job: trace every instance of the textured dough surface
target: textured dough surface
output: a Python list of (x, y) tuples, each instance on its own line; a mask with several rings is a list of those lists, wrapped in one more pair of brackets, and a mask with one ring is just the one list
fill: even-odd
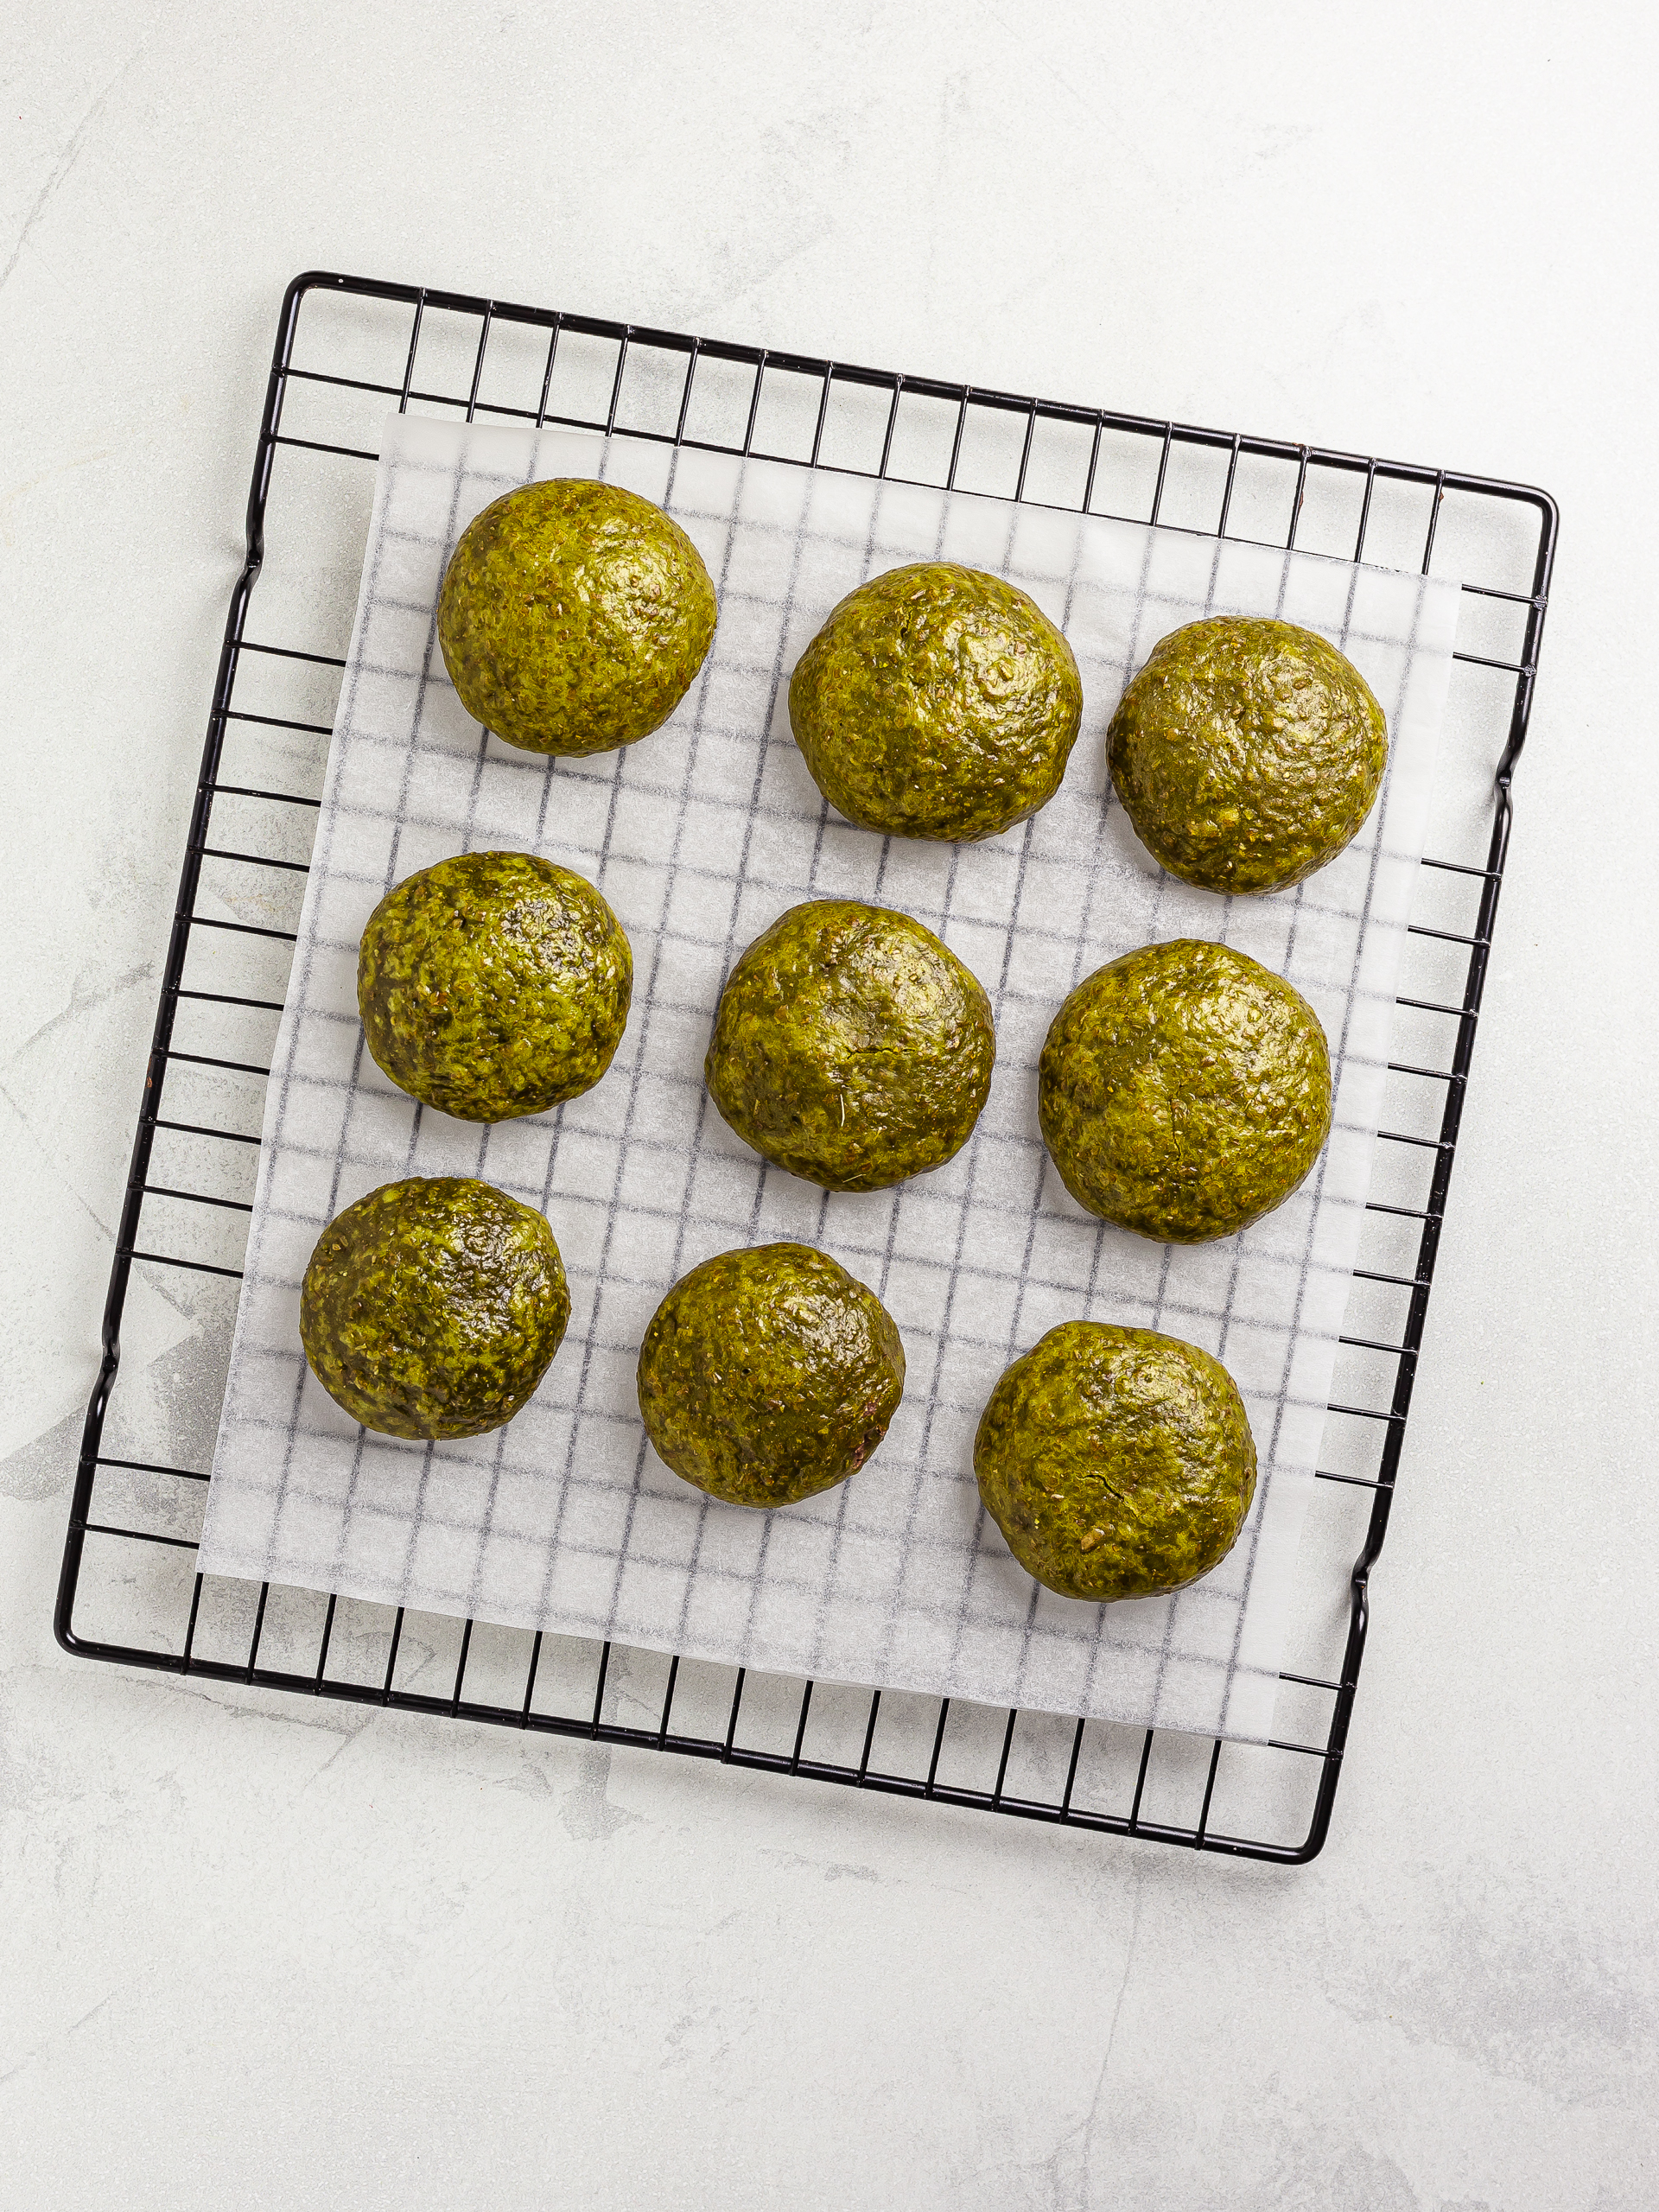
[(898, 1330), (879, 1300), (827, 1255), (798, 1243), (779, 1243), (720, 1255), (693, 1270), (670, 1291), (647, 1327), (637, 1366), (639, 1404), (653, 1446), (675, 1473), (712, 1496), (737, 1504), (768, 1508), (794, 1503), (840, 1483), (859, 1469), (878, 1446), (901, 1398), (906, 1363)]
[(1294, 988), (1246, 955), (1216, 943), (1181, 939), (1138, 949), (1095, 972), (1067, 998), (1052, 1023), (1039, 1061), (1039, 1107), (1043, 1138), (1069, 1192), (1087, 1211), (1160, 1242), (1196, 1243), (1234, 1233), (1281, 1204), (1306, 1178), (1330, 1133), (1332, 1092), (1327, 1044), (1317, 1016)]
[(1098, 1602), (1154, 1596), (1179, 1589), (1212, 1569), (1231, 1548), (1249, 1508), (1256, 1479), (1256, 1452), (1242, 1398), (1223, 1365), (1203, 1350), (1160, 1332), (1083, 1321), (1058, 1325), (1005, 1371), (992, 1394), (976, 1431), (975, 1469), (982, 1499), (1020, 1562), (1039, 1583), (1063, 1596)]
[(559, 1249), (544, 1217), (485, 1182), (469, 1178), (415, 1178), (382, 1186), (341, 1211), (318, 1238), (302, 1284), (300, 1326), (305, 1355), (315, 1377), (349, 1415), (375, 1431), (403, 1438), (455, 1439), (492, 1431), (514, 1417), (537, 1389), (564, 1334), (571, 1306)]
[(740, 957), (722, 991), (705, 1061), (705, 1080), (717, 1109), (738, 1135), (767, 1160), (830, 1190), (863, 1191), (883, 1188), (944, 1164), (966, 1143), (988, 1095), (995, 1051), (989, 999), (976, 978), (934, 934), (906, 914), (851, 900), (810, 901), (786, 911)]
[(1223, 616), (1185, 626), (1162, 639), (1126, 690), (1108, 731), (1108, 761), (1112, 781), (1142, 842), (1163, 868), (1187, 882), (1224, 893), (1264, 893), (1294, 884), (1328, 862), (1352, 840), (1372, 808), (1387, 765), (1388, 739), (1383, 711), (1354, 664), (1318, 633), (1283, 621)]
[(607, 1068), (625, 1031), (633, 968), (627, 938), (603, 896), (579, 874), (535, 856), (511, 852), (460, 855), (410, 877), (379, 902), (365, 929), (359, 948), (357, 998), (370, 1052), (391, 1081), (425, 1103), (460, 1119), (488, 1122), (542, 1112), (593, 1087)]
[(697, 550), (678, 524), (652, 502), (621, 487), (582, 479), (555, 479), (512, 491), (485, 509), (464, 531), (443, 577), (438, 604), (438, 637), (445, 666), (467, 712), (512, 745), (543, 754), (588, 755), (634, 742), (661, 725), (695, 680), (714, 636), (717, 616), (715, 590)]
[(956, 564), (932, 563), (905, 566), (871, 579), (839, 603), (803, 655), (790, 683), (791, 725), (810, 772), (830, 802), (856, 824), (896, 836), (974, 841), (996, 834), (1040, 809), (1059, 786), (1080, 722), (1083, 690), (1075, 659), (1062, 633), (1025, 593), (996, 576)]

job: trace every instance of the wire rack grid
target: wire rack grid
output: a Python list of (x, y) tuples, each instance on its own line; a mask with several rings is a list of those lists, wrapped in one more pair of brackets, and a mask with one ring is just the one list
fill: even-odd
[[(1313, 1858), (1327, 1835), (1369, 1624), (1369, 1581), (1388, 1527), (1459, 1128), (1511, 823), (1510, 777), (1526, 735), (1556, 537), (1554, 503), (1532, 487), (373, 280), (309, 271), (284, 296), (247, 506), (247, 560), (232, 593), (180, 883), (68, 1523), (54, 1623), (60, 1644), (77, 1656), (181, 1675), (641, 1747), (1080, 1828), (1286, 1864)], [(269, 1052), (281, 1011), (340, 670), (350, 608), (377, 454), (362, 442), (387, 403), (458, 418), (563, 424), (1101, 512), (1173, 528), (1460, 575), (1465, 606), (1448, 728), (1451, 856), (1426, 859), (1412, 943), (1423, 962), (1402, 979), (1389, 1127), (1380, 1132), (1367, 1230), (1317, 1489), (1327, 1508), (1304, 1539), (1308, 1653), (1281, 1676), (1286, 1733), (1262, 1745), (797, 1681), (199, 1574), (193, 1564), (250, 1202)], [(156, 1389), (118, 1394), (122, 1321), (136, 1268), (188, 1306), (220, 1364), (195, 1382), (194, 1425)], [(267, 634), (247, 634), (256, 582)]]

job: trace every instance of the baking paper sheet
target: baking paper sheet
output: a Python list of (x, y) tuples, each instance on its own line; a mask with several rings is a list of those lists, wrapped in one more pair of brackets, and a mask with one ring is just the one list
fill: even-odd
[[(1270, 1733), (1291, 1567), (1318, 1448), (1370, 1171), (1402, 947), (1422, 842), (1459, 606), (1455, 584), (1069, 512), (632, 440), (392, 416), (387, 423), (358, 610), (289, 994), (274, 1057), (246, 1271), (200, 1559), (201, 1569), (785, 1672), (1254, 1738)], [(1255, 1229), (1209, 1246), (1162, 1249), (1084, 1216), (1047, 1164), (1037, 1130), (1034, 1065), (1052, 1011), (1080, 977), (1137, 944), (1186, 935), (1224, 939), (1289, 977), (1321, 1015), (1337, 1074), (1336, 1131), (1305, 1189)], [(850, 895), (906, 909), (940, 933), (985, 983), (995, 1009), (999, 1058), (989, 1101), (971, 1143), (945, 1168), (886, 1192), (831, 1196), (760, 1162), (706, 1102), (700, 1067), (722, 978), (744, 947), (785, 907), (812, 895)], [(1009, 576), (1065, 628), (1084, 677), (1085, 723), (1062, 792), (1033, 821), (978, 846), (889, 841), (842, 823), (819, 798), (787, 728), (788, 672), (835, 601), (871, 573), (926, 556), (960, 560)], [(1247, 1529), (1217, 1571), (1175, 1597), (1097, 1609), (1044, 1592), (1019, 1568), (979, 1505), (970, 1466), (975, 1422), (995, 1375), (1056, 1322), (1082, 1317), (1164, 1329), (1217, 1353), (1246, 1395), (1262, 1471)], [(1167, 631), (1217, 611), (1282, 616), (1324, 632), (1359, 664), (1387, 710), (1394, 746), (1383, 798), (1352, 848), (1309, 882), (1271, 897), (1230, 900), (1178, 884), (1150, 861), (1105, 784), (1103, 734), (1126, 679)], [(448, 552), (472, 516), (512, 485), (556, 474), (603, 476), (661, 502), (696, 542), (719, 591), (720, 628), (702, 675), (665, 728), (634, 747), (587, 760), (541, 760), (485, 734), (462, 712), (435, 647), (434, 605)], [(542, 853), (597, 882), (631, 935), (637, 981), (628, 1032), (606, 1079), (554, 1114), (480, 1128), (420, 1108), (383, 1077), (363, 1048), (353, 984), (360, 928), (393, 883), (456, 851), (508, 848)], [(296, 1329), (300, 1277), (326, 1220), (372, 1187), (409, 1173), (480, 1175), (547, 1212), (564, 1255), (575, 1307), (569, 1335), (536, 1399), (505, 1430), (429, 1446), (368, 1434), (308, 1374)], [(639, 1338), (669, 1285), (714, 1252), (783, 1237), (821, 1245), (879, 1294), (902, 1330), (909, 1370), (905, 1400), (878, 1454), (848, 1484), (768, 1515), (708, 1500), (666, 1471), (645, 1440), (632, 1389)]]

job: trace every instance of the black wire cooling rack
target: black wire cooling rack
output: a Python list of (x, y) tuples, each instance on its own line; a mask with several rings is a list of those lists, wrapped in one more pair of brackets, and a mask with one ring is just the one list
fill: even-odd
[[(377, 281), (312, 271), (289, 285), (282, 309), (246, 512), (246, 562), (232, 595), (164, 971), (67, 1535), (54, 1625), (63, 1649), (80, 1656), (214, 1681), (679, 1753), (712, 1762), (1285, 1864), (1313, 1858), (1327, 1835), (1369, 1624), (1369, 1579), (1385, 1538), (1455, 1154), (1511, 823), (1510, 779), (1527, 731), (1557, 529), (1554, 501), (1531, 487)], [(1362, 1257), (1301, 1566), (1310, 1656), (1281, 1676), (1281, 1738), (1260, 1745), (794, 1681), (280, 1588), (205, 1579), (193, 1566), (212, 1440), (251, 1192), (268, 1054), (281, 1011), (372, 485), (378, 422), (388, 404), (441, 414), (573, 425), (931, 483), (1459, 576), (1464, 597), (1437, 819), (1451, 851), (1424, 862), (1391, 1077)], [(197, 1419), (181, 1418), (159, 1362), (124, 1402), (117, 1389), (123, 1317), (136, 1268), (185, 1307), (219, 1366), (188, 1377)], [(261, 637), (248, 629), (261, 572)]]

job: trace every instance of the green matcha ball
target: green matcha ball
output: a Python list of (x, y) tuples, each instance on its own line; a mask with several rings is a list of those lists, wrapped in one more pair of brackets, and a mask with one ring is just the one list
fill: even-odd
[(1388, 759), (1388, 734), (1382, 709), (1354, 664), (1318, 633), (1278, 620), (1222, 616), (1185, 626), (1162, 639), (1126, 690), (1108, 730), (1108, 760), (1112, 780), (1140, 839), (1163, 868), (1187, 882), (1222, 893), (1266, 893), (1296, 883), (1333, 859), (1357, 833), (1376, 800)]
[(839, 603), (808, 647), (791, 678), (791, 725), (810, 771), (829, 802), (854, 823), (888, 834), (941, 840), (976, 840), (995, 835), (1037, 811), (1058, 789), (1081, 721), (1082, 689), (1075, 659), (1063, 635), (1027, 594), (997, 576), (956, 564), (925, 562), (874, 577)]
[(837, 1484), (862, 1465), (880, 1443), (901, 1399), (906, 1363), (898, 1330), (877, 1297), (826, 1255), (802, 1244), (782, 1243), (721, 1254), (692, 1270), (670, 1291), (646, 1328), (638, 1366), (638, 1401), (651, 1443), (671, 1470), (695, 1486), (730, 1503), (765, 1508), (790, 1504)]
[(1075, 989), (1052, 1020), (1039, 1062), (1039, 1105), (1042, 1135), (1068, 1191), (1087, 1211), (1159, 1242), (1195, 1243), (1233, 1234), (1281, 1205), (1306, 1178), (1330, 1133), (1332, 1085), (1326, 1041), (1316, 1014), (1290, 984), (1246, 955), (1218, 944), (1179, 939), (1136, 950), (1096, 971)]
[(571, 1306), (558, 1247), (544, 1217), (483, 1181), (467, 1178), (411, 1179), (380, 1187), (337, 1215), (319, 1238), (302, 1280), (300, 1325), (305, 1356), (319, 1382), (352, 1418), (380, 1433), (404, 1438), (452, 1439), (483, 1433), (510, 1421), (532, 1395), (564, 1336)]
[(690, 688), (708, 653), (716, 624), (715, 593), (701, 557), (684, 531), (652, 502), (617, 486), (562, 477), (516, 489), (488, 505), (464, 531), (445, 573), (438, 602), (438, 636), (445, 665), (466, 711), (507, 742), (529, 752), (583, 756), (632, 743), (661, 726)]
[(852, 900), (827, 899), (789, 909), (753, 942), (734, 967), (722, 992), (705, 1062), (705, 1080), (716, 1109), (741, 1137), (769, 1160), (831, 1191), (881, 1189), (943, 1165), (965, 1144), (987, 1098), (995, 1051), (989, 999), (976, 978), (931, 931), (906, 914)]
[(459, 1119), (487, 1122), (540, 1113), (593, 1087), (608, 1067), (625, 1031), (633, 971), (627, 938), (603, 896), (576, 873), (530, 855), (500, 851), (456, 855), (409, 877), (379, 902), (363, 932), (359, 957), (358, 1001), (369, 1051), (391, 1080), (423, 1103)]
[(1159, 1332), (1073, 1321), (1055, 1327), (1006, 1370), (993, 1391), (977, 1429), (974, 1460), (980, 1496), (1020, 1563), (1039, 1583), (1063, 1596), (1098, 1603), (1160, 1595), (1183, 1587), (1214, 1568), (1233, 1546), (1250, 1505), (1257, 1477), (1255, 1447), (1242, 1398), (1226, 1370), (1206, 1351)]

